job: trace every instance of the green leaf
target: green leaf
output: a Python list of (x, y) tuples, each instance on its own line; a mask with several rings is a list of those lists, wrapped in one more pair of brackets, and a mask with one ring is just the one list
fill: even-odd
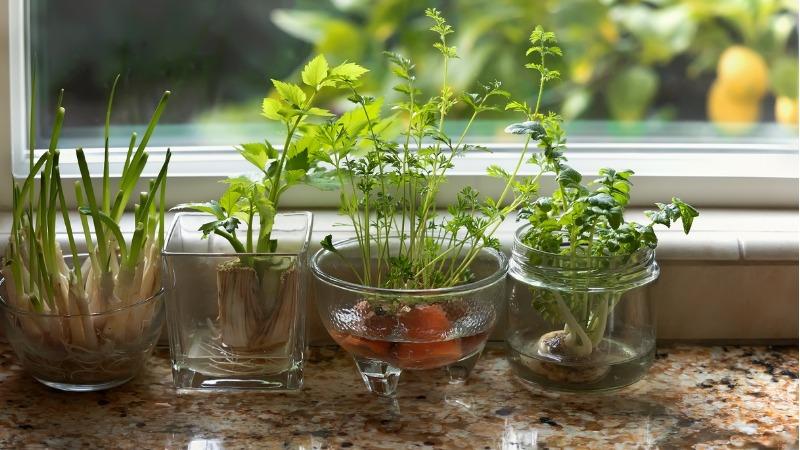
[(505, 110), (511, 110), (520, 112), (524, 113), (528, 115), (531, 113), (530, 108), (526, 102), (510, 101), (505, 105)]
[(544, 135), (545, 131), (540, 122), (536, 121), (528, 121), (520, 123), (515, 123), (507, 126), (504, 131), (510, 134), (522, 135), (529, 134), (531, 135), (533, 139), (538, 139)]
[(305, 114), (312, 116), (323, 117), (332, 117), (333, 115), (331, 112), (325, 109), (320, 108), (316, 107), (311, 107), (311, 108), (306, 109)]
[(682, 201), (678, 198), (673, 198), (672, 201), (674, 205), (676, 205), (680, 213), (683, 229), (685, 234), (689, 234), (694, 218), (699, 216), (699, 212), (695, 208), (688, 204)]
[(432, 44), (442, 55), (448, 58), (458, 58), (456, 46), (447, 46), (439, 42)]
[(298, 140), (290, 144), (288, 149), (285, 149), (287, 160), (291, 160), (301, 153), (312, 154), (316, 152), (321, 144), (317, 138), (317, 133), (307, 133)]
[(469, 93), (465, 92), (460, 95), (461, 100), (468, 105), (474, 109), (478, 109), (478, 103), (480, 103), (480, 99), (479, 94), (475, 93)]
[(563, 187), (568, 188), (574, 188), (580, 186), (580, 182), (582, 178), (581, 174), (574, 169), (568, 166), (564, 166), (556, 177), (556, 181)]
[(300, 86), (278, 80), (272, 79), (272, 82), (276, 90), (282, 99), (296, 107), (302, 107), (306, 100), (306, 95), (303, 91)]
[(492, 177), (499, 178), (505, 180), (511, 179), (511, 176), (506, 170), (501, 167), (497, 165), (491, 165), (487, 167), (487, 174)]
[(607, 217), (608, 222), (612, 229), (618, 229), (624, 220), (623, 212), (622, 208), (613, 208), (610, 213)]
[(355, 81), (359, 79), (362, 75), (369, 71), (369, 70), (355, 63), (345, 62), (331, 69), (330, 74), (331, 76), (343, 79), (349, 81)]
[(281, 113), (282, 109), (282, 105), (278, 100), (271, 98), (264, 98), (262, 105), (262, 115), (268, 119), (273, 120), (282, 120), (283, 116)]
[(290, 158), (287, 156), (287, 160), (285, 164), (284, 169), (288, 171), (302, 170), (303, 174), (309, 169), (308, 150), (304, 149), (294, 154)]
[(235, 217), (230, 217), (223, 220), (218, 220), (209, 222), (201, 225), (198, 231), (203, 231), (203, 238), (208, 237), (208, 235), (213, 234), (215, 230), (222, 229), (228, 233), (234, 233), (240, 224), (240, 220)]
[(244, 196), (249, 195), (249, 191), (253, 188), (252, 187), (256, 182), (252, 179), (244, 175), (236, 177), (230, 177), (223, 180), (222, 179), (222, 183), (229, 185), (229, 189), (232, 189)]
[(338, 251), (334, 246), (334, 245), (332, 241), (332, 235), (327, 235), (320, 243), (321, 247), (326, 250), (334, 253), (338, 253)]
[(237, 213), (239, 209), (238, 204), (239, 200), (243, 197), (242, 192), (230, 186), (221, 197), (219, 203), (222, 208), (226, 211), (229, 216), (231, 216)]
[(366, 127), (368, 121), (367, 116), (374, 121), (379, 116), (382, 103), (381, 101), (376, 101), (363, 108), (355, 108), (343, 114), (337, 121), (339, 123), (343, 126), (349, 135), (353, 136)]
[(284, 190), (291, 186), (296, 184), (304, 180), (306, 173), (306, 169), (300, 169), (290, 170), (286, 169), (283, 171), (284, 185), (280, 188)]
[(658, 240), (654, 230), (651, 226), (646, 226), (642, 231), (641, 237), (645, 244), (646, 245), (654, 249)]
[(120, 252), (123, 257), (128, 254), (126, 243), (119, 227), (119, 226), (109, 215), (102, 211), (95, 211), (94, 213), (90, 207), (83, 206), (78, 208), (80, 214), (87, 216), (92, 216), (96, 214), (98, 218), (114, 236), (120, 248)]
[(212, 215), (218, 219), (221, 220), (225, 219), (226, 217), (225, 211), (218, 201), (212, 200), (213, 201), (202, 203), (186, 203), (178, 205), (177, 208), (182, 208), (191, 209), (200, 212), (204, 212)]
[(616, 200), (610, 195), (606, 193), (599, 193), (591, 195), (588, 199), (588, 203), (592, 206), (598, 207), (604, 210), (608, 210), (616, 206), (617, 204)]
[(671, 221), (667, 212), (661, 209), (657, 211), (645, 211), (645, 214), (653, 223), (663, 225), (669, 228), (671, 224)]
[(264, 143), (248, 143), (246, 144), (241, 144), (241, 146), (236, 148), (237, 152), (245, 158), (249, 162), (255, 166), (261, 171), (265, 170), (267, 163), (271, 158), (274, 159), (277, 155), (277, 151), (269, 145)]
[(318, 89), (323, 81), (328, 75), (329, 66), (327, 61), (324, 56), (322, 54), (318, 55), (307, 64), (302, 71), (301, 76), (304, 83), (309, 86)]

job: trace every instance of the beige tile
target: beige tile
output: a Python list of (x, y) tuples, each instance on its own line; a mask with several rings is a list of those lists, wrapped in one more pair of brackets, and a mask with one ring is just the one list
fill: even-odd
[(730, 232), (694, 231), (687, 235), (677, 229), (658, 233), (659, 243), (656, 253), (659, 261), (672, 260), (701, 261), (738, 261), (741, 257), (740, 253), (738, 235)]
[(744, 232), (739, 234), (739, 240), (742, 253), (742, 259), (749, 261), (798, 261), (798, 235), (796, 231), (791, 232)]
[(664, 262), (661, 277), (649, 290), (657, 311), (658, 337), (662, 339), (697, 340), (752, 339), (798, 339), (798, 264), (723, 264), (672, 262)]

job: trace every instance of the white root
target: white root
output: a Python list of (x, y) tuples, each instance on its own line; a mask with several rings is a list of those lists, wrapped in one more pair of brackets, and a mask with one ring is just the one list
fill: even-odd
[(234, 261), (221, 264), (217, 271), (218, 291), (218, 300), (220, 332), (219, 338), (225, 347), (243, 352), (263, 352), (272, 350), (277, 347), (291, 344), (297, 303), (295, 296), (296, 274), (294, 267), (267, 268), (262, 274), (260, 283), (256, 270)]
[(287, 345), (291, 344), (291, 338), (295, 322), (294, 318), (296, 313), (297, 302), (296, 297), (297, 271), (291, 268), (281, 272), (277, 297), (278, 307), (271, 315), (264, 327), (264, 331), (261, 339), (264, 346), (281, 345)]
[(80, 320), (83, 331), (84, 346), (89, 349), (96, 349), (98, 345), (96, 330), (94, 326), (93, 317), (89, 315), (90, 313), (88, 302), (84, 292), (81, 287), (75, 286), (71, 290), (70, 298), (72, 307), (71, 311), (79, 316), (75, 320)]
[(234, 264), (222, 264), (218, 270), (217, 274), (219, 321), (221, 330), (221, 339), (225, 346), (236, 349), (248, 349), (250, 345), (250, 337), (255, 334), (259, 324), (263, 321), (262, 307), (260, 303), (258, 276), (253, 268)]

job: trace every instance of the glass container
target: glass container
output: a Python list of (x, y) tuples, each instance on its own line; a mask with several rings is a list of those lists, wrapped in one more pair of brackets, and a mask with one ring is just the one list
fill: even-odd
[(644, 287), (659, 276), (654, 250), (646, 248), (629, 255), (580, 257), (543, 252), (525, 245), (522, 240), (530, 227), (525, 225), (516, 231), (509, 271), (511, 283), (508, 310), (509, 320), (506, 339), (510, 364), (519, 378), (544, 388), (567, 391), (610, 391), (635, 383), (645, 375), (652, 364), (655, 351), (655, 324), (652, 303)]
[[(49, 313), (42, 313), (20, 308), (21, 303), (10, 298), (5, 278), (0, 274), (0, 314), (5, 335), (24, 369), (40, 382), (55, 389), (75, 392), (104, 390), (120, 385), (134, 378), (144, 367), (155, 346), (160, 334), (163, 321), (163, 289), (159, 289), (153, 296), (123, 307), (95, 313), (65, 315)], [(71, 262), (72, 257), (65, 257), (67, 264)]]
[(242, 389), (287, 390), (300, 389), (303, 381), (303, 360), (306, 343), (305, 320), (306, 316), (307, 256), (313, 216), (308, 212), (277, 214), (270, 237), (278, 242), (274, 253), (234, 253), (226, 239), (214, 235), (204, 238), (199, 226), (214, 220), (212, 216), (201, 213), (178, 213), (170, 230), (164, 252), (167, 318), (174, 385), (180, 389)]
[[(311, 270), (316, 280), (316, 302), (323, 324), (336, 342), (351, 354), (363, 380), (370, 391), (383, 396), (395, 395), (398, 380), (403, 370), (415, 370), (445, 368), (453, 384), (463, 382), (471, 372), (496, 322), (505, 299), (505, 280), (508, 266), (507, 259), (502, 253), (488, 248), (482, 249), (469, 267), (475, 281), (453, 287), (434, 289), (387, 289), (360, 284), (353, 268), (362, 264), (358, 240), (350, 239), (335, 244), (337, 253), (322, 249), (311, 258)], [(389, 253), (395, 253), (400, 239), (395, 238), (389, 242)]]

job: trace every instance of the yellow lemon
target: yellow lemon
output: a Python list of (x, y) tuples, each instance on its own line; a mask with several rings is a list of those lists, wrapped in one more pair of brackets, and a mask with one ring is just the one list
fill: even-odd
[(708, 95), (707, 112), (709, 119), (721, 128), (726, 131), (734, 133), (747, 131), (753, 123), (757, 121), (759, 117), (759, 103), (758, 99), (743, 99), (734, 96), (717, 80), (712, 85)]
[(775, 113), (776, 121), (780, 123), (794, 126), (796, 129), (798, 126), (798, 99), (795, 99), (783, 96), (776, 97), (775, 108)]
[(733, 96), (743, 100), (759, 100), (765, 93), (769, 84), (769, 72), (764, 58), (752, 49), (742, 46), (733, 46), (726, 49), (720, 57), (717, 67), (718, 83)]

